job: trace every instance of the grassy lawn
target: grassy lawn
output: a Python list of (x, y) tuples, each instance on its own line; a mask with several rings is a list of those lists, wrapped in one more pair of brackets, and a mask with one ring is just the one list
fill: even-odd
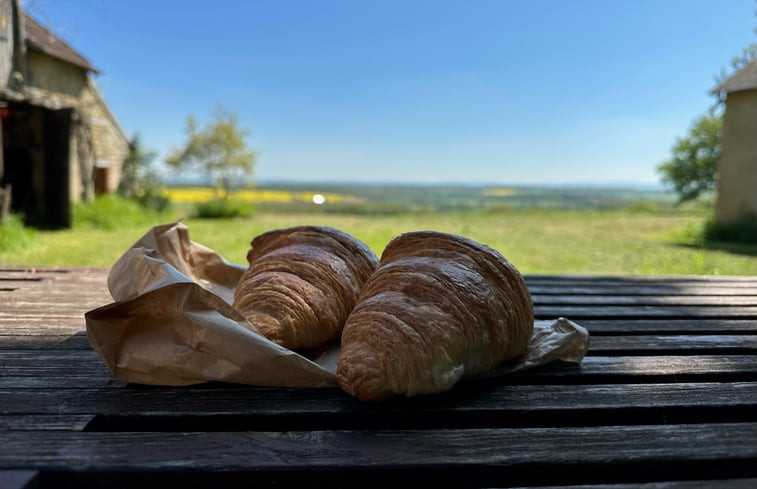
[[(291, 213), (262, 212), (250, 218), (222, 219), (184, 219), (193, 240), (217, 251), (229, 261), (243, 263), (250, 241), (255, 235), (271, 229), (303, 224), (312, 224), (336, 227), (364, 241), (379, 254), (391, 237), (406, 231), (428, 229), (462, 234), (498, 249), (524, 273), (621, 274), (666, 275), (693, 274), (757, 275), (757, 246), (743, 246), (727, 250), (698, 246), (693, 230), (702, 224), (705, 216), (671, 212), (592, 211), (527, 210), (498, 212), (411, 213), (395, 215), (364, 216), (343, 214)], [(151, 227), (148, 223), (108, 230), (80, 228), (60, 231), (36, 231), (29, 244), (0, 252), (0, 265), (74, 265), (108, 267), (132, 244)]]

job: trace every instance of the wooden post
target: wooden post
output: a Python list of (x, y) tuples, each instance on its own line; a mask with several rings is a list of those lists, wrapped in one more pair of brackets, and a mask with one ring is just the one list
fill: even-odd
[[(1, 116), (0, 118), (0, 180), (1, 182), (4, 174), (4, 154), (3, 133), (3, 121)], [(0, 100), (0, 110), (3, 110), (8, 105), (4, 102)]]
[(11, 78), (8, 83), (12, 88), (19, 89), (25, 87), (25, 79), (27, 75), (26, 44), (25, 37), (24, 16), (21, 4), (21, 0), (12, 0), (12, 17), (11, 21), (13, 24), (13, 49), (11, 74)]
[(6, 225), (8, 222), (10, 214), (10, 210), (11, 196), (12, 189), (11, 184), (7, 184), (4, 188), (0, 187), (0, 225)]

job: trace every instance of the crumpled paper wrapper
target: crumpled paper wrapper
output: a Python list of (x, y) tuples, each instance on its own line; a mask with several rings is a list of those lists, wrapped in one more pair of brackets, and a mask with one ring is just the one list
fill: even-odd
[[(339, 345), (335, 343), (307, 352), (296, 352), (277, 345), (256, 332), (254, 327), (232, 307), (234, 289), (246, 266), (228, 262), (212, 250), (190, 240), (188, 228), (180, 222), (153, 227), (113, 265), (108, 278), (108, 287), (115, 302), (88, 312), (85, 316), (89, 341), (116, 378), (126, 382), (174, 386), (220, 381), (264, 386), (303, 387), (335, 386)], [(564, 318), (553, 321), (537, 321), (527, 353), (478, 377), (498, 376), (546, 364), (555, 360), (580, 363), (588, 348), (588, 330)]]

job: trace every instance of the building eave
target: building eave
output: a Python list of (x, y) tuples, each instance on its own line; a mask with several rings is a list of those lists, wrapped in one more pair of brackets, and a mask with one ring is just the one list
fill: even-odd
[(50, 56), (93, 73), (98, 73), (98, 70), (82, 55), (72, 48), (64, 41), (57, 36), (51, 31), (25, 13), (24, 18), (24, 28), (25, 42), (27, 49)]
[(740, 69), (729, 76), (711, 90), (711, 94), (717, 94), (745, 90), (757, 89), (757, 57), (749, 62)]

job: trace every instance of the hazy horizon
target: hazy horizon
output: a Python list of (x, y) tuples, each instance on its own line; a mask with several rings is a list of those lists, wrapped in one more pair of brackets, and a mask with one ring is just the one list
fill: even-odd
[[(439, 186), (480, 187), (548, 188), (591, 189), (617, 189), (642, 190), (668, 192), (674, 194), (673, 190), (657, 182), (575, 182), (553, 183), (503, 182), (461, 181), (457, 180), (425, 182), (421, 181), (391, 181), (343, 179), (268, 179), (253, 178), (237, 183), (242, 186), (249, 184), (264, 186), (320, 186), (332, 185), (339, 186), (365, 186), (430, 187)], [(174, 186), (189, 185), (212, 185), (211, 181), (205, 176), (199, 175), (184, 177), (167, 175), (164, 180), (166, 184)]]

